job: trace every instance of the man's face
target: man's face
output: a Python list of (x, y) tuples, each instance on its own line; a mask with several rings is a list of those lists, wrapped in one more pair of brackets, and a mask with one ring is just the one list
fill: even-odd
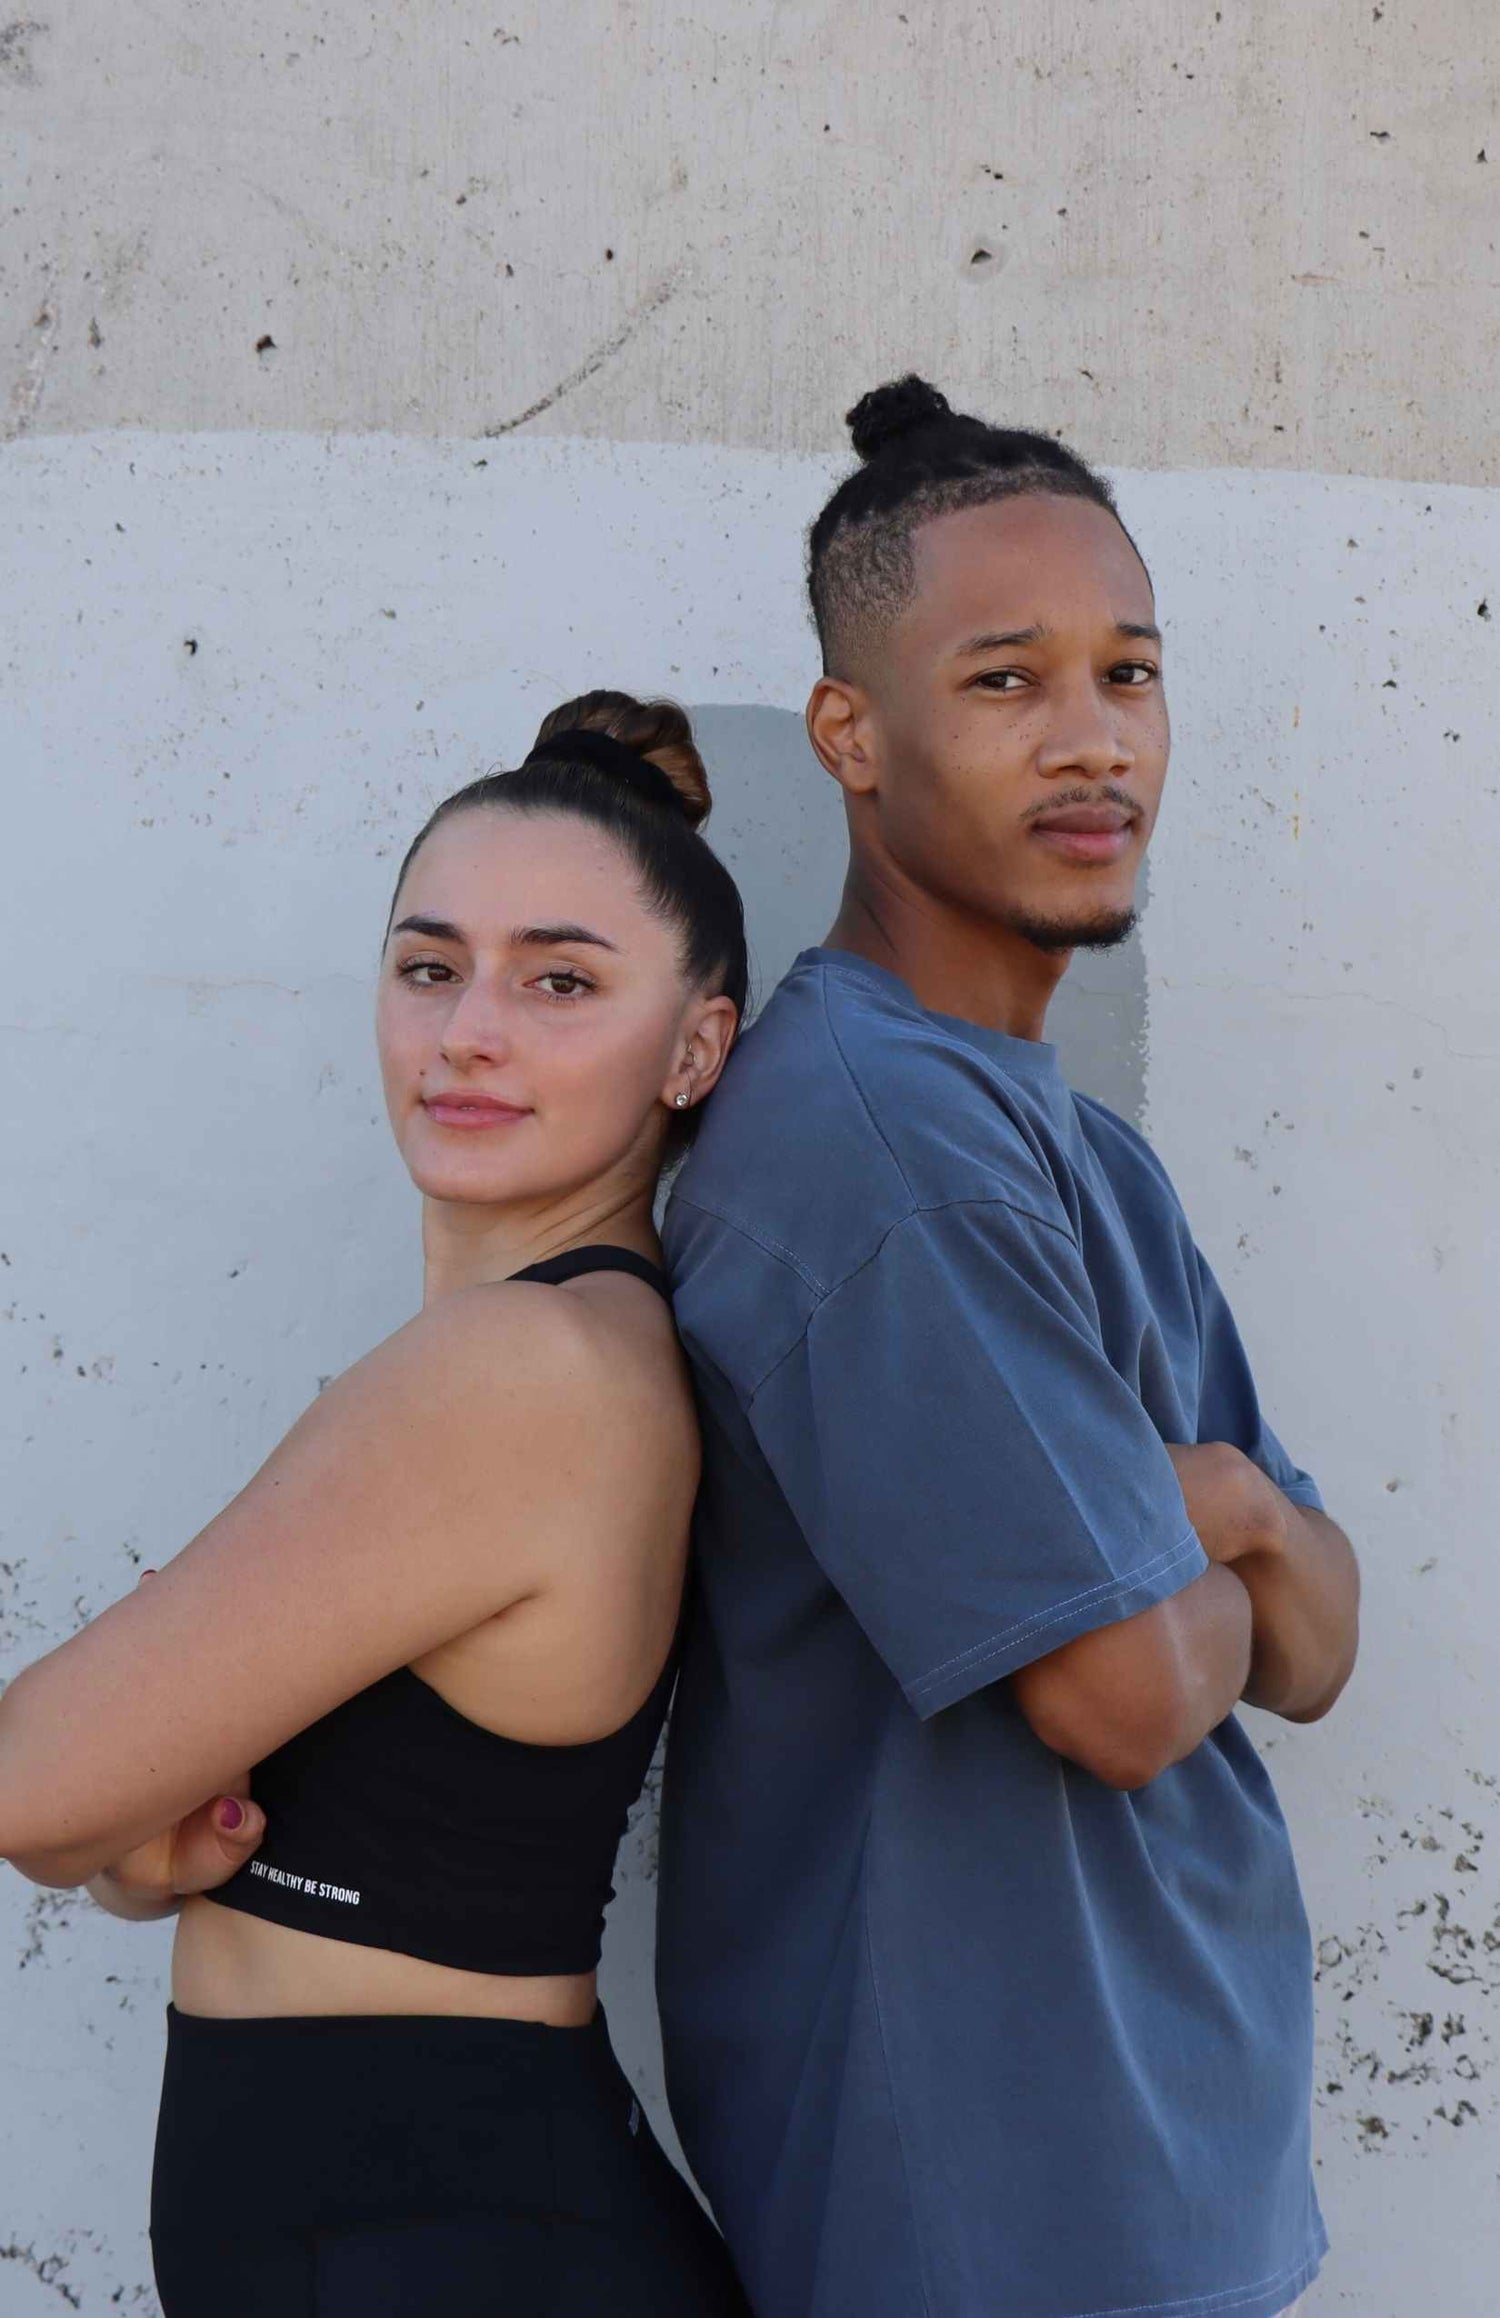
[(867, 800), (884, 850), (917, 887), (970, 918), (1005, 925), (1047, 951), (1117, 942), (1132, 925), (1137, 875), (1156, 815), (1170, 748), (1152, 589), (1139, 557), (1114, 517), (1091, 501), (1029, 495), (937, 517), (916, 535), (917, 588), (865, 684), (864, 728), (875, 785)]

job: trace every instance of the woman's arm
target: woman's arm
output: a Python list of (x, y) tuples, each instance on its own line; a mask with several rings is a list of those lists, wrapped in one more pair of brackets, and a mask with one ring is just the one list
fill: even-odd
[[(161, 1920), (176, 1913), (184, 1897), (216, 1888), (240, 1870), (259, 1846), (265, 1831), (265, 1815), (248, 1797), (248, 1778), (235, 1793), (215, 1798), (170, 1829), (111, 1863), (89, 1879), (87, 1890), (97, 1906), (120, 1919), (137, 1922)], [(26, 1861), (13, 1862), (26, 1874)], [(47, 1881), (45, 1874), (32, 1880)]]
[(518, 1603), (548, 1593), (580, 1537), (610, 1535), (609, 1488), (622, 1448), (606, 1342), (578, 1299), (519, 1282), (459, 1292), (424, 1313), (343, 1376), (312, 1405), (242, 1493), (161, 1574), (13, 1680), (0, 1701), (0, 1853), (42, 1882), (81, 1883), (234, 1786), (246, 1763), (256, 1762), (374, 1680)]

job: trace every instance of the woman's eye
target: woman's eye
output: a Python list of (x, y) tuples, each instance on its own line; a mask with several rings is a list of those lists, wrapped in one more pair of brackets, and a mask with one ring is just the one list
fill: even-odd
[(444, 961), (435, 959), (409, 959), (398, 968), (398, 978), (421, 987), (441, 986), (457, 978), (453, 968)]
[(594, 988), (583, 976), (569, 969), (557, 969), (538, 977), (534, 986), (544, 990), (549, 997), (570, 998)]

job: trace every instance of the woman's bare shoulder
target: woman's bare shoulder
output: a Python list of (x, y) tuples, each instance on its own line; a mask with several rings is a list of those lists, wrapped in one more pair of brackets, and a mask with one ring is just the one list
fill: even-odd
[(366, 1415), (382, 1405), (409, 1413), (409, 1421), (468, 1428), (476, 1417), (487, 1421), (473, 1439), (476, 1451), (496, 1450), (515, 1419), (547, 1435), (587, 1418), (596, 1437), (608, 1433), (612, 1417), (636, 1425), (655, 1407), (668, 1419), (687, 1387), (670, 1315), (644, 1284), (610, 1279), (608, 1291), (506, 1279), (451, 1291), (397, 1330), (324, 1395), (330, 1418), (339, 1415), (339, 1401), (361, 1404)]

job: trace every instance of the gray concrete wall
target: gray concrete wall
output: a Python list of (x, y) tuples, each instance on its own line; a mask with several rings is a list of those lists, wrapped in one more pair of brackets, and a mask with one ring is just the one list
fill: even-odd
[[(1125, 508), (1159, 579), (1179, 741), (1141, 941), (1070, 988), (1061, 1021), (1073, 1068), (1152, 1131), (1241, 1312), (1276, 1421), (1366, 1546), (1370, 1629), (1363, 1674), (1332, 1724), (1262, 1732), (1298, 1838), (1320, 1954), (1319, 2166), (1336, 2243), (1315, 2316), (1491, 2318), (1500, 2142), (1500, 1705), (1490, 1671), (1500, 1459), (1493, 1422), (1500, 1025), (1493, 957), (1500, 548), (1486, 389), (1493, 366), (1497, 19), (1477, 6), (1054, 7), (476, 6), (45, 9), (0, 26), (0, 128), (9, 136), (0, 383), (0, 756), (15, 871), (0, 1060), (14, 1098), (0, 1152), (0, 1349), (10, 1382), (0, 1537), (0, 1675), (120, 1593), (225, 1500), (320, 1382), (411, 1309), (417, 1274), (411, 1199), (381, 1126), (367, 1018), (374, 943), (397, 850), (433, 799), (524, 743), (544, 709), (590, 681), (663, 688), (696, 705), (720, 787), (715, 835), (745, 883), (762, 982), (824, 927), (838, 875), (839, 817), (796, 721), (814, 664), (799, 592), (802, 529), (838, 469), (838, 413), (860, 388), (911, 360), (989, 411), (1058, 426), (1119, 470)], [(142, 2231), (165, 1941), (0, 1882), (0, 2318), (153, 2308)], [(648, 1968), (653, 1837), (644, 1813), (627, 1844), (606, 1969), (613, 2021), (658, 2116)]]
[(72, 432), (98, 427), (364, 429), (471, 435), (513, 428), (805, 451), (835, 447), (837, 412), (871, 381), (916, 357), (962, 395), (1085, 440), (1119, 463), (1157, 467), (1242, 465), (1467, 482), (1492, 481), (1500, 23), (1486, 0), (1060, 0), (1044, 8), (1007, 0), (569, 0), (377, 7), (350, 0), (164, 0), (132, 8), (36, 1), (0, 34), (0, 107), (20, 165), (7, 168), (4, 351), (13, 427)]

